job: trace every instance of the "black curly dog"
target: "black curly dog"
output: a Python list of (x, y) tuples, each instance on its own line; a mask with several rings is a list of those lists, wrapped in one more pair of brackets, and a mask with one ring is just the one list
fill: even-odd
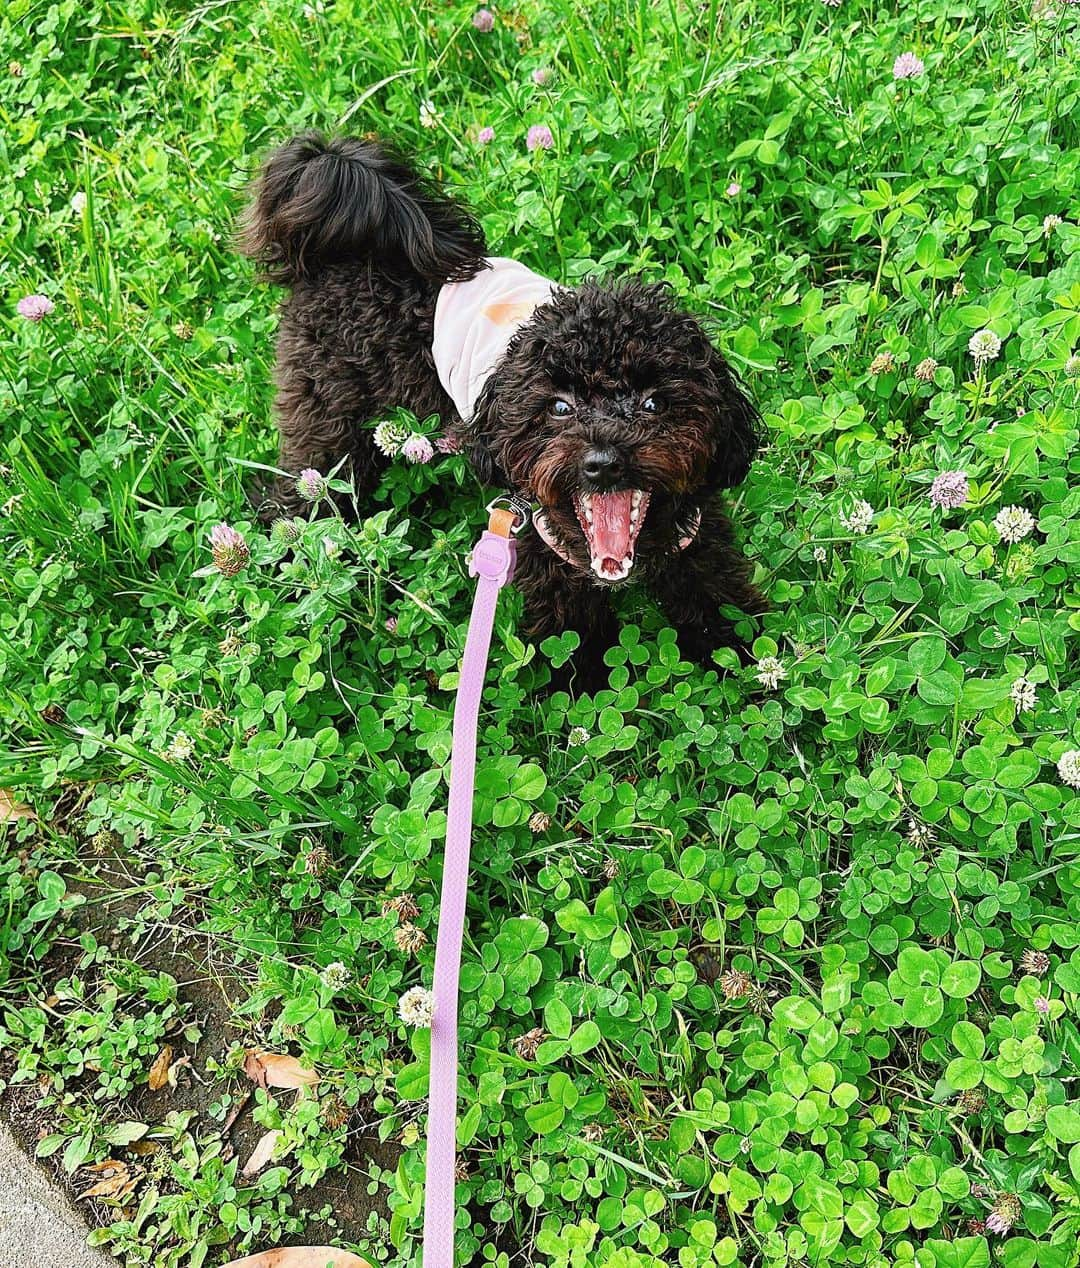
[[(528, 635), (536, 640), (573, 628), (581, 635), (572, 670), (587, 687), (606, 681), (602, 654), (617, 638), (609, 591), (628, 578), (644, 583), (675, 627), (684, 653), (707, 664), (718, 646), (742, 647), (730, 608), (758, 614), (765, 605), (735, 544), (717, 492), (743, 481), (758, 445), (756, 412), (733, 372), (693, 316), (679, 310), (666, 287), (633, 280), (557, 291), (520, 324), (479, 395), (472, 417), (461, 418), (437, 371), (432, 348), (440, 288), (475, 278), (488, 268), (482, 232), (470, 214), (376, 141), (304, 134), (269, 154), (242, 227), (241, 249), (261, 264), (268, 280), (288, 286), (277, 340), (276, 409), (281, 441), (279, 467), (294, 474), (309, 466), (325, 473), (346, 458), (343, 470), (360, 496), (374, 488), (385, 461), (365, 424), (396, 405), (422, 418), (436, 413), (463, 441), (477, 475), (540, 506), (544, 536), (532, 524), (520, 539), (515, 583), (525, 595)], [(281, 479), (261, 509), (267, 518), (300, 509), (294, 484)]]

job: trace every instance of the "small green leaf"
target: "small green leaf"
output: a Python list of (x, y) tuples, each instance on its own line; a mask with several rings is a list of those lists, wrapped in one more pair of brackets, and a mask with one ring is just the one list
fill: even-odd
[(1045, 1119), (1046, 1127), (1053, 1136), (1060, 1141), (1067, 1144), (1073, 1144), (1080, 1143), (1080, 1111), (1070, 1105), (1051, 1106), (1046, 1112)]
[(539, 1104), (528, 1106), (525, 1111), (525, 1119), (531, 1129), (538, 1135), (543, 1136), (557, 1129), (563, 1121), (565, 1114), (564, 1106), (548, 1101), (544, 1101)]
[(934, 986), (929, 987), (913, 986), (906, 989), (901, 1002), (902, 1013), (906, 1023), (916, 1028), (928, 1028), (934, 1025), (944, 1013), (944, 1001), (941, 990)]
[(965, 998), (973, 994), (978, 988), (981, 978), (980, 966), (974, 961), (956, 961), (946, 966), (941, 976), (941, 989), (952, 998)]
[(570, 1049), (573, 1054), (579, 1056), (591, 1050), (599, 1044), (602, 1036), (598, 1024), (590, 1019), (583, 1022), (573, 1033), (570, 1037)]
[(403, 1067), (398, 1073), (395, 1080), (395, 1088), (398, 1095), (401, 1099), (410, 1101), (423, 1099), (428, 1095), (429, 1077), (429, 1066), (426, 1061), (422, 1063), (412, 1063)]
[(813, 1002), (804, 997), (793, 996), (778, 1000), (772, 1013), (777, 1022), (794, 1030), (807, 1031), (815, 1024), (821, 1014)]
[(545, 1027), (553, 1037), (560, 1039), (568, 1039), (572, 1031), (573, 1019), (570, 1010), (561, 1000), (554, 998), (548, 1002), (544, 1009), (544, 1021)]

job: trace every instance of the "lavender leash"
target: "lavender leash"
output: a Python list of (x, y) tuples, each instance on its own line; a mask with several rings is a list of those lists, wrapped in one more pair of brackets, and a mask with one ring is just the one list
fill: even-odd
[(497, 509), (471, 556), (470, 572), (478, 581), (466, 641), (454, 713), (447, 831), (435, 961), (431, 1034), (430, 1079), (422, 1268), (454, 1268), (457, 1080), (458, 1076), (457, 1018), (459, 976), (470, 858), (477, 724), (498, 592), (511, 578), (516, 560), (516, 544), (511, 536), (515, 514)]

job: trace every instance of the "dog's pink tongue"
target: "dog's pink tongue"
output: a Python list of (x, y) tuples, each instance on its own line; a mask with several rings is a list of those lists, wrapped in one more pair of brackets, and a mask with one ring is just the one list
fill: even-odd
[(594, 566), (598, 563), (605, 574), (619, 576), (625, 572), (623, 561), (631, 552), (631, 516), (633, 490), (611, 493), (593, 494), (590, 500), (591, 519), (590, 534)]

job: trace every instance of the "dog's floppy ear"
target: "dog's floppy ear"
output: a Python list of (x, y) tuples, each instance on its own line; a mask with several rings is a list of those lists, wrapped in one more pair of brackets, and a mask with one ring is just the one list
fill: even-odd
[(508, 486), (508, 479), (500, 467), (494, 449), (494, 440), (497, 424), (497, 394), (495, 382), (496, 375), (492, 375), (484, 387), (477, 402), (473, 418), (463, 426), (464, 447), (470, 464), (481, 484)]
[(711, 354), (708, 371), (716, 420), (714, 439), (714, 454), (707, 471), (707, 480), (717, 488), (729, 488), (741, 483), (746, 476), (760, 444), (759, 432), (760, 416), (739, 378), (720, 353), (710, 346)]

